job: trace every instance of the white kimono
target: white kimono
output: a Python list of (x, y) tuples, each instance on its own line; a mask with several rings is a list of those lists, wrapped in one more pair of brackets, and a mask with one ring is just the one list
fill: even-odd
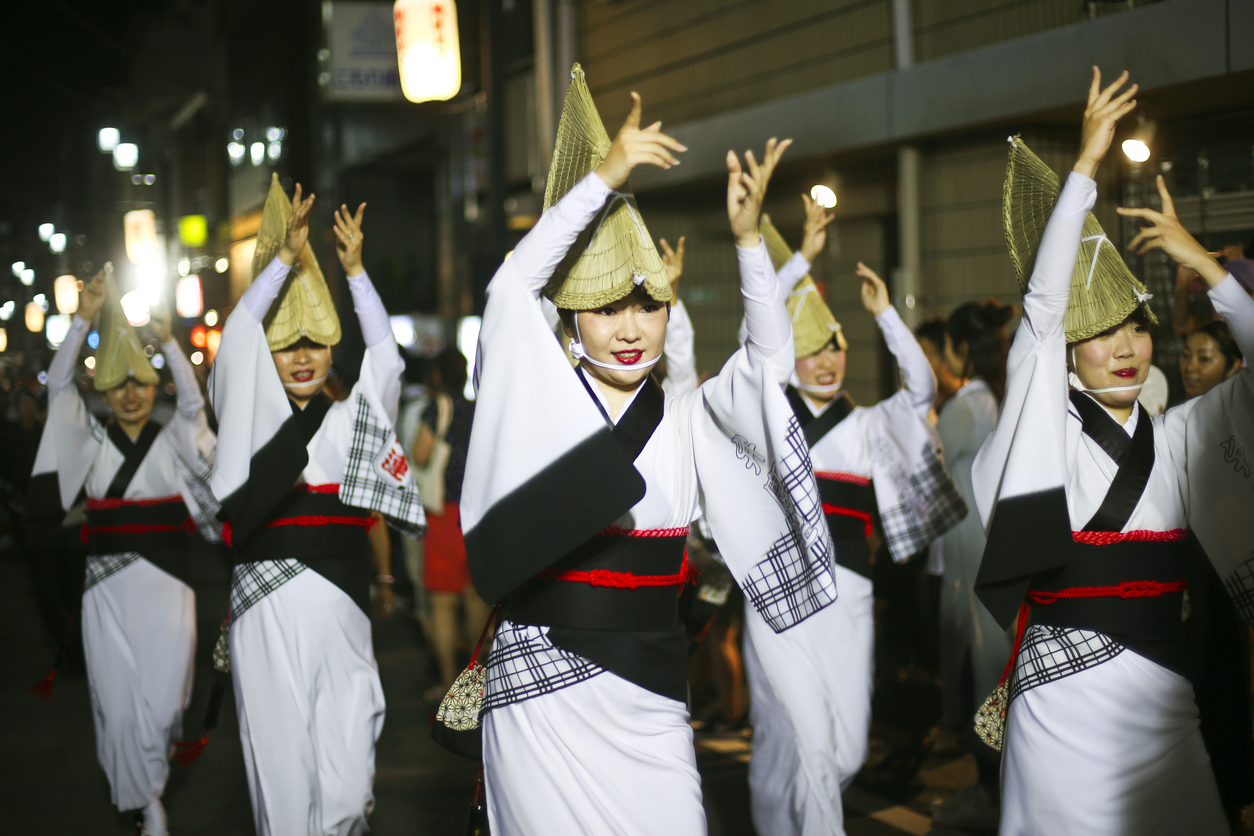
[[(120, 811), (139, 809), (161, 799), (169, 771), (169, 757), (174, 743), (182, 734), (182, 717), (191, 695), (196, 641), (195, 595), (189, 585), (186, 533), (198, 527), (208, 540), (217, 541), (216, 504), (206, 486), (216, 441), (207, 424), (202, 397), (191, 366), (174, 340), (161, 346), (178, 388), (178, 411), (164, 428), (150, 420), (134, 442), (114, 424), (101, 427), (73, 386), (79, 352), (91, 324), (76, 316), (49, 370), (49, 413), (31, 480), (58, 483), (44, 495), (56, 495), (65, 511), (85, 488), (89, 521), (82, 533), (90, 542), (81, 608), (82, 628), (99, 762), (109, 779), (112, 801)], [(122, 528), (142, 527), (142, 533), (117, 532)]]
[[(696, 390), (666, 398), (647, 380), (613, 423), (606, 420), (598, 387), (572, 369), (548, 327), (537, 297), (555, 267), (604, 205), (610, 192), (593, 173), (551, 208), (498, 271), (488, 291), (477, 370), (479, 396), (461, 507), (472, 574), (486, 600), (508, 596), (507, 617), (519, 588), (597, 536), (680, 539), (703, 506), (729, 566), (753, 603), (749, 629), (764, 632), (769, 676), (781, 685), (798, 665), (819, 666), (797, 633), (831, 630), (835, 593), (830, 540), (823, 523), (804, 442), (779, 388), (792, 368), (791, 334), (764, 247), (738, 253), (752, 340), (715, 378)], [(674, 631), (652, 631), (642, 641), (666, 660), (652, 679), (627, 663), (618, 672), (568, 649), (571, 631), (506, 619), (493, 644), (484, 699), (483, 740), (487, 795), (492, 829), (499, 834), (701, 834), (706, 827), (687, 711), (682, 628), (678, 624), (679, 664), (674, 666)], [(806, 765), (834, 794), (839, 791), (832, 755), (830, 720), (809, 694), (789, 692), (791, 717), (809, 725), (816, 740)], [(638, 453), (630, 457), (612, 430), (632, 426), (651, 398), (656, 420)], [(763, 489), (776, 499), (772, 504), (757, 499)], [(684, 570), (667, 582), (683, 583)]]
[[(874, 669), (874, 623), (869, 551), (865, 543), (874, 518), (882, 518), (890, 553), (896, 561), (906, 560), (966, 515), (966, 506), (946, 472), (937, 435), (925, 419), (935, 396), (935, 375), (917, 342), (893, 307), (875, 319), (902, 372), (904, 389), (873, 407), (852, 406), (844, 394), (819, 409), (794, 388), (788, 396), (803, 423), (829, 525), (855, 528), (845, 545), (836, 531), (837, 582), (841, 593), (833, 608), (838, 617), (834, 632), (821, 638), (814, 650), (824, 661), (810, 686), (827, 699), (834, 719), (835, 755), (841, 791), (849, 786), (867, 758)], [(813, 785), (801, 768), (798, 750), (810, 733), (806, 727), (793, 728), (765, 676), (751, 631), (745, 641), (746, 670), (752, 696), (753, 754), (748, 771), (754, 821), (759, 832), (781, 835), (843, 832), (809, 810), (823, 804), (839, 805), (839, 798), (817, 800), (811, 795), (829, 791)], [(777, 280), (782, 300), (810, 266), (799, 252), (782, 267)]]
[[(1136, 443), (1140, 422), (1151, 421), (1153, 462), (1142, 492), (1120, 532), (1080, 531), (1109, 506), (1105, 500), (1120, 467), (1084, 427), (1080, 406), (1104, 420), (1107, 415), (1085, 394), (1079, 403), (1068, 402), (1063, 321), (1084, 218), (1096, 199), (1095, 182), (1072, 172), (1050, 218), (1024, 301), (1024, 314), (1009, 357), (1007, 394), (997, 427), (978, 455), (971, 475), (981, 517), (988, 522), (988, 543), (976, 588), (1002, 626), (1009, 624), (1025, 590), (1047, 584), (1075, 543), (1094, 543), (1114, 558), (1123, 543), (1176, 543), (1190, 526), (1198, 533), (1238, 602), (1250, 600), (1247, 539), (1238, 554), (1213, 538), (1250, 518), (1249, 497), (1235, 499), (1243, 516), (1211, 521), (1198, 505), (1198, 494), (1234, 466), (1221, 444), (1202, 440), (1233, 439), (1248, 431), (1254, 411), (1249, 370), (1204, 395), (1152, 419), (1138, 408), (1121, 428)], [(1220, 834), (1229, 832), (1198, 726), (1192, 687), (1184, 676), (1102, 632), (1048, 623), (1052, 604), (1032, 607), (1034, 623), (1028, 628), (1016, 662), (1004, 745), (1001, 832), (1005, 834)], [(1215, 308), (1229, 322), (1242, 351), (1254, 351), (1254, 303), (1231, 277), (1209, 293)], [(1178, 600), (1161, 595), (1169, 608), (1159, 622), (1171, 629)]]
[[(367, 344), (359, 379), (346, 400), (329, 404), (316, 398), (297, 416), (278, 376), (260, 319), (274, 301), (290, 270), (276, 257), (258, 276), (227, 321), (209, 385), (222, 439), (211, 484), (229, 518), (230, 541), (237, 549), (231, 589), (231, 665), (244, 757), (257, 832), (263, 836), (345, 836), (367, 832), (367, 817), (373, 807), (374, 748), (384, 721), (385, 705), (372, 646), (367, 593), (372, 572), (366, 531), (369, 511), (380, 511), (391, 524), (411, 534), (422, 531), (425, 517), (394, 429), (403, 365), (387, 324), (386, 314), (365, 273), (348, 279)], [(310, 557), (308, 536), (331, 541), (355, 530), (341, 553)], [(276, 533), (286, 538), (266, 549), (268, 560), (247, 554), (249, 543)], [(326, 411), (319, 424), (307, 420), (317, 408)]]

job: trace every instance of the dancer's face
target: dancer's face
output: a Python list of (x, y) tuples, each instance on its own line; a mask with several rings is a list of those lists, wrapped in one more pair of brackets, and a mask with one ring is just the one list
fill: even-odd
[[(807, 386), (828, 387), (843, 382), (846, 368), (846, 352), (838, 348), (833, 338), (819, 351), (795, 361), (795, 369), (798, 380)], [(807, 391), (806, 395), (815, 401), (824, 402), (834, 399), (839, 392), (821, 393)]]
[(148, 420), (154, 404), (156, 387), (150, 384), (143, 384), (131, 378), (121, 385), (102, 394), (116, 422), (130, 438), (135, 438)]
[[(1146, 327), (1132, 319), (1127, 319), (1121, 324), (1076, 345), (1071, 353), (1074, 358), (1075, 372), (1087, 389), (1096, 389), (1144, 384), (1152, 359), (1152, 339)], [(1140, 390), (1123, 391), (1094, 394), (1095, 398), (1113, 409), (1126, 409), (1133, 406)]]
[(306, 338), (303, 338), (281, 350), (272, 352), (272, 356), (281, 381), (284, 385), (286, 393), (301, 408), (321, 390), (331, 366), (331, 350), (329, 346), (316, 343)]
[(666, 305), (649, 297), (642, 288), (636, 288), (631, 294), (618, 301), (594, 310), (579, 311), (563, 319), (567, 336), (574, 337), (573, 323), (577, 320), (580, 338), (587, 356), (601, 362), (611, 364), (613, 368), (605, 368), (586, 362), (580, 363), (594, 378), (613, 387), (626, 390), (635, 388), (650, 372), (652, 365), (644, 365), (660, 355), (664, 348), (668, 311)]
[(1238, 372), (1242, 366), (1236, 362), (1230, 363), (1213, 337), (1209, 334), (1202, 332), (1194, 332), (1188, 337), (1180, 358), (1180, 369), (1185, 391), (1190, 398), (1204, 394), (1217, 385)]

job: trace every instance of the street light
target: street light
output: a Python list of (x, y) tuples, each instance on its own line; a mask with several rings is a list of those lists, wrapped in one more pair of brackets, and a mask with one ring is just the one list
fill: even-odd
[(25, 323), (27, 330), (33, 333), (38, 333), (44, 330), (44, 311), (40, 305), (33, 301), (26, 305), (25, 312)]
[(50, 251), (55, 254), (59, 254), (65, 251), (67, 243), (67, 237), (65, 233), (58, 232), (52, 234), (49, 238), (48, 242)]
[(1145, 163), (1151, 156), (1150, 146), (1156, 131), (1156, 122), (1139, 116), (1136, 130), (1132, 136), (1120, 144), (1123, 152), (1133, 163)]
[(810, 196), (820, 207), (827, 208), (834, 208), (837, 204), (837, 197), (833, 190), (828, 186), (820, 184), (812, 187), (810, 191)]
[(51, 223), (44, 223), (39, 225), (38, 230), (38, 234), (41, 241), (48, 242), (55, 231), (55, 226)]
[(462, 81), (456, 6), (454, 0), (396, 0), (393, 11), (402, 92), (410, 102), (420, 102), (451, 99), (460, 90)]
[(58, 311), (63, 314), (73, 314), (77, 312), (79, 302), (77, 286), (77, 278), (73, 275), (66, 274), (54, 279), (54, 298)]
[(237, 167), (243, 163), (245, 158), (246, 150), (245, 146), (241, 142), (233, 141), (227, 144), (228, 155), (232, 166)]
[(0, 305), (0, 320), (7, 321), (12, 318), (16, 308), (15, 301), (10, 300)]
[(137, 165), (138, 159), (138, 148), (136, 144), (132, 143), (118, 143), (113, 151), (113, 161), (115, 168), (121, 171), (127, 171), (132, 169)]
[(120, 140), (120, 133), (117, 128), (107, 127), (101, 129), (98, 133), (98, 147), (101, 153), (112, 153), (117, 146)]
[(12, 263), (11, 268), (12, 274), (16, 277), (20, 278), (21, 274), (26, 268), (25, 262), (20, 261)]
[(265, 144), (261, 142), (253, 142), (249, 148), (251, 162), (254, 167), (260, 166), (264, 160), (265, 156)]
[(31, 268), (26, 268), (21, 271), (19, 278), (22, 284), (29, 287), (35, 282), (35, 271)]

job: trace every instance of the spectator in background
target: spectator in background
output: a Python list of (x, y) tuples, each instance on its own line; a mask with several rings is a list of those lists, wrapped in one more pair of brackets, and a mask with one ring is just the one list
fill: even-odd
[(489, 607), (475, 591), (471, 581), (461, 527), (459, 506), (473, 416), (474, 405), (463, 396), (467, 378), (467, 360), (457, 349), (449, 347), (436, 356), (433, 373), (436, 394), (424, 412), (413, 449), (414, 463), (426, 468), (438, 444), (446, 444), (448, 449), (444, 478), (443, 514), (428, 511), (424, 566), (424, 585), (429, 594), (431, 610), (430, 635), (440, 670), (440, 680), (425, 696), (432, 701), (440, 701), (458, 674), (457, 649), (459, 632), (472, 648), (488, 617)]
[(1243, 357), (1225, 322), (1213, 320), (1196, 326), (1188, 335), (1180, 356), (1180, 371), (1186, 393), (1189, 398), (1201, 396), (1242, 369)]
[[(1172, 325), (1175, 332), (1182, 335), (1190, 334), (1198, 325), (1215, 319), (1215, 313), (1207, 293), (1207, 287), (1198, 274), (1181, 264), (1177, 269), (1172, 308)], [(1254, 294), (1254, 260), (1245, 257), (1241, 245), (1228, 245), (1220, 251), (1220, 260), (1223, 265), (1248, 293)]]
[(937, 389), (934, 408), (938, 413), (944, 403), (956, 394), (966, 382), (956, 377), (945, 360), (944, 351), (946, 328), (946, 321), (944, 317), (934, 316), (927, 319), (915, 328), (915, 335), (934, 372), (937, 383)]
[[(398, 439), (412, 466), (416, 464), (413, 458), (414, 444), (418, 436), (422, 416), (431, 402), (431, 395), (428, 383), (430, 372), (428, 359), (412, 357), (403, 352), (405, 367), (400, 400), (401, 404), (396, 428)], [(395, 574), (403, 569), (407, 577), (412, 615), (423, 624), (424, 631), (429, 631), (429, 606), (423, 587), (423, 563), (425, 540), (408, 537), (398, 537), (399, 548), (393, 550), (400, 554), (402, 560), (400, 566), (393, 566)]]

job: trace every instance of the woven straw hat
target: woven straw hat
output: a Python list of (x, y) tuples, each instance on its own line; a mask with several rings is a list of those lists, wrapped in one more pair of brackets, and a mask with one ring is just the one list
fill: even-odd
[[(622, 299), (640, 285), (656, 302), (672, 302), (672, 294), (663, 263), (644, 224), (628, 183), (618, 189), (576, 241), (555, 271), (544, 292), (560, 308), (579, 310), (594, 309)], [(557, 139), (545, 194), (544, 207), (546, 211), (589, 174), (598, 167), (611, 147), (611, 142), (592, 100), (581, 65), (574, 64), (557, 133)]]
[[(1072, 277), (1064, 325), (1066, 342), (1072, 343), (1089, 339), (1122, 322), (1140, 306), (1144, 306), (1150, 322), (1158, 322), (1146, 303), (1152, 295), (1131, 272), (1093, 214), (1089, 213), (1084, 223), (1080, 248)], [(1026, 146), (1018, 135), (1009, 139), (1011, 147), (1003, 196), (1003, 222), (1008, 246), (1021, 289), (1025, 292), (1045, 227), (1061, 192), (1061, 183), (1057, 175)]]
[[(272, 351), (279, 351), (305, 337), (317, 343), (329, 346), (337, 345), (341, 338), (340, 323), (324, 277), (310, 247), (306, 242), (281, 292), (278, 303), (272, 307), (264, 322), (268, 344)], [(272, 174), (272, 181), (263, 211), (252, 266), (253, 280), (274, 259), (282, 245), (291, 213), (291, 202), (280, 185), (276, 174)]]
[[(798, 359), (818, 353), (834, 338), (840, 351), (847, 350), (848, 344), (840, 325), (823, 300), (812, 277), (807, 273), (793, 288), (787, 299), (787, 305), (794, 333), (795, 355)], [(778, 271), (794, 254), (771, 221), (769, 215), (763, 214), (760, 219), (759, 230), (765, 243), (774, 268)]]
[(107, 270), (105, 277), (105, 299), (101, 310), (99, 326), (100, 339), (95, 357), (94, 388), (100, 392), (108, 391), (124, 384), (130, 377), (145, 385), (156, 385), (159, 381), (159, 376), (152, 366), (133, 327), (126, 318), (120, 303), (121, 296), (111, 270)]

